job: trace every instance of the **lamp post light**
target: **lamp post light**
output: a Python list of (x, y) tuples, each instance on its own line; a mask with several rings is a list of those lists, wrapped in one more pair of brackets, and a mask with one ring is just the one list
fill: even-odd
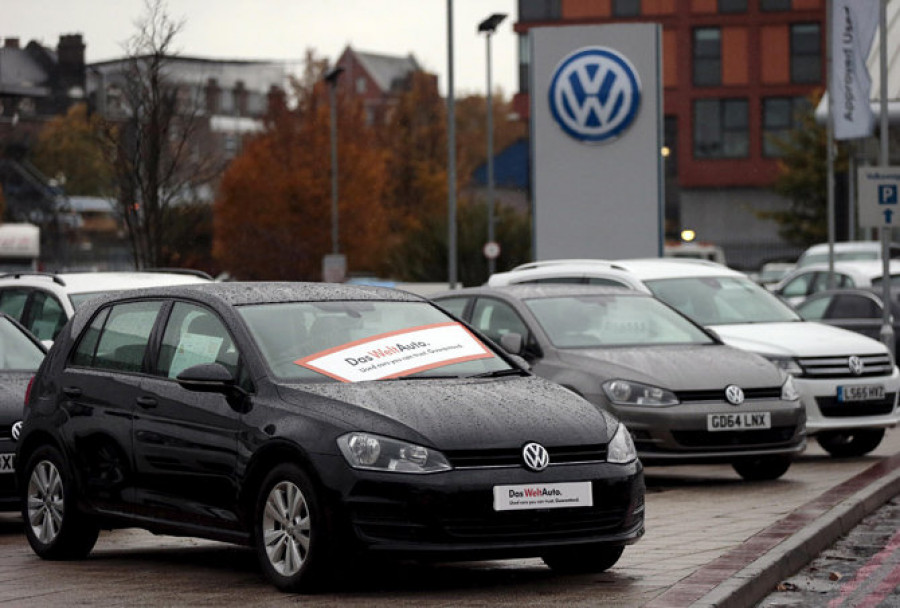
[(506, 14), (495, 13), (480, 23), (478, 27), (478, 32), (484, 32), (486, 43), (486, 70), (487, 90), (486, 101), (487, 127), (487, 164), (488, 228), (487, 243), (485, 250), (488, 260), (488, 274), (494, 274), (496, 268), (496, 259), (499, 249), (495, 243), (494, 192), (493, 112), (492, 97), (492, 69), (491, 42), (492, 36), (499, 24), (506, 18)]
[(336, 66), (327, 72), (324, 77), (329, 86), (330, 118), (331, 168), (331, 229), (332, 253), (336, 255), (340, 252), (338, 230), (338, 167), (337, 144), (337, 121), (336, 88), (339, 77), (344, 71), (344, 67)]

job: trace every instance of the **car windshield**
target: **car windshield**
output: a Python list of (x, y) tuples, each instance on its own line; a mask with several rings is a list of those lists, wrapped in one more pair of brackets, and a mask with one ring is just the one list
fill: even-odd
[(709, 277), (705, 276), (670, 279), (649, 280), (645, 282), (654, 295), (703, 326), (734, 324), (802, 321), (799, 317), (788, 305), (766, 290), (747, 278), (729, 276)]
[(7, 319), (0, 317), (0, 371), (36, 371), (44, 357), (44, 352), (17, 327)]
[(353, 382), (410, 377), (453, 377), (483, 375), (514, 370), (508, 363), (461, 325), (431, 304), (424, 302), (330, 301), (275, 303), (241, 306), (239, 310), (269, 367), (277, 378), (287, 381), (310, 381), (331, 379), (343, 382)]
[(662, 303), (648, 296), (603, 295), (553, 297), (529, 299), (525, 302), (547, 334), (551, 342), (558, 348), (595, 348), (599, 347), (674, 344), (712, 344), (716, 342), (700, 328)]

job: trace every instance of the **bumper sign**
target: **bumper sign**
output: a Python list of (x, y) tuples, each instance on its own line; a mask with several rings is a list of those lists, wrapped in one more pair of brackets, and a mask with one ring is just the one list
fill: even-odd
[(379, 335), (346, 344), (294, 361), (295, 363), (343, 382), (357, 382), (400, 377), (465, 361), (494, 357), (492, 353), (463, 326), (455, 322), (450, 322), (402, 330)]

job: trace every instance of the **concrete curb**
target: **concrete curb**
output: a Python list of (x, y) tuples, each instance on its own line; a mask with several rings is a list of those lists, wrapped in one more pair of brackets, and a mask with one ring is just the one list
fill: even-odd
[(876, 464), (854, 477), (824, 493), (750, 538), (745, 543), (706, 565), (647, 604), (645, 608), (669, 608), (688, 606), (699, 608), (748, 608), (754, 606), (775, 588), (778, 583), (795, 574), (823, 550), (900, 492), (900, 453)]

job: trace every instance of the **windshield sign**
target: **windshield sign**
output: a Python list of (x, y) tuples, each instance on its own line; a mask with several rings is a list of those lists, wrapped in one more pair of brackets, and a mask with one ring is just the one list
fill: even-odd
[(389, 333), (348, 344), (295, 361), (295, 363), (319, 372), (343, 382), (354, 382), (399, 377), (453, 364), (494, 356), (460, 324), (452, 322)]

